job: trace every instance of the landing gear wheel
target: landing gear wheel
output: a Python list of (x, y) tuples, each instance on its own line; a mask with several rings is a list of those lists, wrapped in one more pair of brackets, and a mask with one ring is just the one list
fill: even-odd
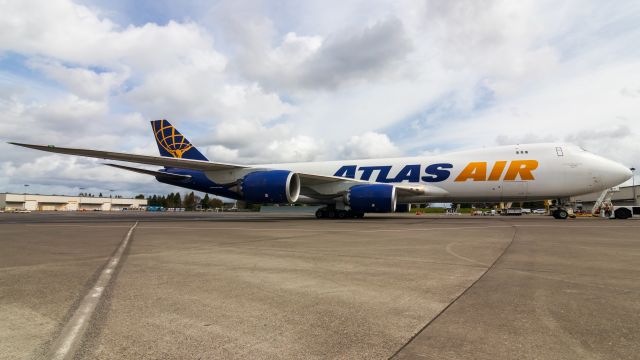
[(569, 216), (567, 210), (563, 209), (558, 209), (554, 211), (553, 212), (553, 217), (556, 219), (564, 220), (568, 218)]
[(341, 210), (337, 210), (336, 217), (339, 219), (345, 219), (349, 216), (348, 215), (347, 211)]
[(362, 212), (354, 212), (353, 214), (353, 218), (360, 219), (362, 219), (363, 218), (365, 214)]
[(321, 219), (321, 218), (325, 218), (326, 216), (324, 208), (319, 208), (315, 213), (316, 218)]

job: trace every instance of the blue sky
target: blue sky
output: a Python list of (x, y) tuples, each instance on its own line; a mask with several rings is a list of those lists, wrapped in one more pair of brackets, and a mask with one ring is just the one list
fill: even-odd
[[(630, 166), (640, 166), (640, 26), (640, 3), (633, 1), (602, 2), (594, 1), (286, 1), (113, 1), (29, 0), (8, 3), (0, 16), (0, 139), (156, 154), (148, 120), (167, 117), (212, 160), (243, 163), (280, 162), (386, 156), (440, 154), (452, 150), (503, 144), (544, 141), (570, 141)], [(26, 182), (34, 192), (74, 194), (83, 186), (96, 193), (115, 188), (125, 194), (175, 191), (146, 177), (101, 166), (99, 161), (36, 153), (4, 144), (0, 144), (0, 191), (22, 191)]]

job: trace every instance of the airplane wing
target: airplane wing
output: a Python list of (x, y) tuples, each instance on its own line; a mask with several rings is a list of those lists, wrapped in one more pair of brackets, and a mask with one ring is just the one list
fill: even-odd
[[(334, 176), (320, 175), (304, 173), (298, 173), (303, 186), (309, 186), (341, 182), (355, 185), (360, 184), (369, 184), (373, 182), (368, 181)], [(439, 187), (431, 185), (413, 184), (415, 185), (405, 184), (394, 184), (397, 190), (399, 195), (403, 196), (438, 195), (448, 195), (447, 191)], [(308, 195), (312, 196), (314, 195), (310, 194)]]
[[(107, 151), (72, 148), (58, 147), (51, 145), (38, 145), (10, 142), (14, 145), (48, 152), (128, 162), (151, 165), (205, 171), (212, 171), (236, 169), (251, 169), (251, 166), (186, 159), (123, 153)], [(342, 177), (302, 173), (298, 173), (303, 187), (341, 182), (346, 185), (369, 184), (373, 182)], [(395, 184), (400, 196), (425, 195), (447, 195), (447, 190), (431, 185), (423, 185)], [(114, 167), (155, 176), (159, 176), (176, 180), (186, 180), (184, 175), (173, 174), (113, 164), (106, 164)]]
[(134, 172), (150, 175), (161, 178), (169, 180), (187, 180), (192, 177), (189, 175), (176, 174), (162, 171), (157, 171), (126, 166), (117, 164), (105, 163), (105, 165)]
[(58, 147), (51, 145), (37, 145), (9, 142), (11, 144), (24, 147), (48, 152), (80, 156), (103, 159), (123, 161), (144, 164), (196, 170), (207, 171), (248, 168), (248, 166), (196, 160), (173, 158), (158, 156), (140, 155), (116, 152), (95, 150), (71, 148)]

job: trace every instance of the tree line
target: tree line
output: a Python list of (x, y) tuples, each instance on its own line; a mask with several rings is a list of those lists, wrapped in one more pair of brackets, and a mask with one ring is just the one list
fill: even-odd
[[(166, 208), (185, 208), (185, 210), (195, 210), (199, 207), (201, 209), (209, 209), (220, 208), (223, 206), (223, 202), (217, 198), (210, 198), (208, 194), (203, 197), (201, 197), (192, 192), (182, 195), (179, 192), (171, 193), (167, 195), (155, 195), (147, 196), (147, 206), (160, 206)], [(144, 195), (139, 195), (135, 198), (144, 198)]]

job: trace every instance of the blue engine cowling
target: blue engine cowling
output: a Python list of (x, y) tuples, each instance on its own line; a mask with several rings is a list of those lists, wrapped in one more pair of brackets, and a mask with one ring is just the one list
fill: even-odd
[(292, 172), (284, 170), (271, 170), (267, 171), (256, 171), (248, 174), (243, 178), (241, 187), (244, 200), (253, 203), (292, 203), (297, 201), (300, 193), (300, 180), (298, 175)]
[(366, 185), (356, 185), (350, 188), (347, 194), (347, 201), (352, 210), (359, 212), (373, 212), (386, 213), (395, 211), (397, 198), (396, 193), (396, 189), (394, 186), (386, 184), (368, 184)]

